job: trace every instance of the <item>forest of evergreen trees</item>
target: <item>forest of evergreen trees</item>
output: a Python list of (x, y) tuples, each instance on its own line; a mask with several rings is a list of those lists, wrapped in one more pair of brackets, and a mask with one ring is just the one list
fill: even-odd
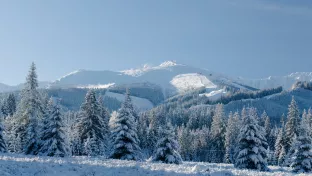
[[(127, 90), (125, 94), (125, 100), (117, 112), (109, 112), (101, 97), (94, 90), (90, 90), (86, 93), (85, 98), (78, 111), (66, 111), (61, 108), (60, 103), (61, 99), (50, 97), (43, 93), (39, 93), (35, 63), (33, 63), (27, 76), (25, 86), (20, 95), (20, 100), (16, 101), (14, 94), (9, 94), (1, 109), (0, 142), (0, 152), (6, 152), (55, 157), (82, 156), (102, 156), (109, 158), (127, 160), (145, 160), (151, 157), (151, 161), (178, 164), (184, 161), (197, 161), (217, 163), (232, 163), (236, 168), (269, 171), (268, 165), (291, 166), (294, 172), (312, 172), (312, 109), (305, 110), (301, 113), (294, 97), (289, 105), (287, 115), (281, 117), (279, 125), (272, 124), (269, 116), (264, 111), (260, 116), (255, 107), (245, 107), (239, 112), (232, 112), (227, 115), (224, 111), (223, 102), (219, 102), (209, 108), (182, 108), (182, 103), (177, 97), (170, 100), (179, 102), (174, 106), (166, 104), (158, 106), (149, 111), (138, 113), (133, 106), (130, 96), (131, 91)], [(281, 87), (273, 90), (260, 91), (256, 94), (248, 95), (258, 97), (281, 91)], [(239, 94), (227, 99), (226, 101), (243, 96)], [(187, 101), (191, 101), (193, 94), (189, 94)]]

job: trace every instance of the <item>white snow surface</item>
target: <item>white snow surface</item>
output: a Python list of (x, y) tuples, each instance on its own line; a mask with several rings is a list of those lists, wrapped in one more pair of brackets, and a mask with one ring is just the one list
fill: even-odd
[[(133, 96), (130, 96), (132, 100), (134, 106), (140, 110), (141, 111), (149, 110), (153, 108), (153, 103), (146, 99)], [(115, 98), (120, 101), (123, 102), (125, 99), (125, 95), (107, 91), (105, 94), (105, 96), (107, 96)]]
[(198, 96), (204, 96), (209, 97), (210, 100), (217, 100), (221, 98), (221, 96), (223, 96), (227, 94), (227, 93), (224, 89), (220, 89), (220, 90), (211, 91), (210, 93), (201, 94)]
[(110, 87), (116, 84), (114, 83), (110, 83), (106, 84), (98, 84), (92, 85), (92, 84), (84, 86), (77, 86), (77, 88), (81, 88), (94, 89), (105, 89)]
[(190, 73), (188, 74), (181, 74), (174, 77), (170, 82), (173, 86), (177, 88), (177, 90), (184, 92), (187, 91), (202, 87), (209, 88), (217, 88), (217, 86), (213, 83), (205, 76), (201, 74), (195, 73)]
[[(185, 162), (180, 165), (145, 162), (141, 162), (118, 160), (114, 160), (102, 158), (80, 157), (76, 157), (60, 158), (28, 156), (12, 154), (0, 154), (0, 175), (3, 176), (141, 176), (145, 175), (154, 176), (187, 176), (185, 175), (200, 176), (206, 175), (213, 176), (231, 176), (235, 175), (248, 176), (276, 176), (283, 175), (281, 176), (295, 175), (290, 170), (290, 168), (270, 167), (271, 172), (260, 172), (248, 170), (240, 170), (236, 169), (230, 164), (217, 164), (209, 163)], [(300, 176), (307, 176), (310, 174), (297, 174)]]

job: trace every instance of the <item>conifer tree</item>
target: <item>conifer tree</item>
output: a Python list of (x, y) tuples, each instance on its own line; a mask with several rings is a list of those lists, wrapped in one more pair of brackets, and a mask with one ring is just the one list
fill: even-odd
[(6, 103), (8, 112), (7, 112), (9, 116), (13, 116), (16, 111), (16, 102), (14, 94), (10, 93), (7, 99)]
[(302, 123), (299, 128), (299, 135), (296, 139), (293, 145), (294, 147), (295, 152), (294, 153), (294, 158), (292, 162), (291, 167), (292, 167), (294, 172), (301, 173), (308, 173), (312, 172), (312, 140), (310, 136), (309, 135), (309, 129), (307, 124), (303, 123)]
[(164, 129), (161, 129), (161, 135), (162, 137), (158, 140), (157, 144), (156, 149), (152, 158), (152, 161), (160, 161), (165, 163), (174, 164), (180, 164), (182, 163), (182, 159), (178, 151), (179, 149), (179, 145), (176, 139), (176, 136), (172, 126), (170, 123), (167, 123), (167, 124)]
[(113, 144), (112, 151), (110, 157), (111, 158), (115, 159), (130, 160), (139, 160), (141, 156), (138, 137), (137, 134), (137, 124), (136, 124), (134, 111), (129, 92), (127, 91), (124, 103), (123, 104), (121, 109), (119, 110), (118, 115), (115, 122), (115, 126), (112, 130), (111, 135), (112, 146)]
[(234, 115), (231, 115), (230, 113), (229, 117), (226, 130), (225, 141), (225, 146), (226, 150), (225, 161), (227, 163), (233, 163), (234, 161), (234, 154), (235, 148), (237, 145), (237, 138), (239, 134), (240, 130), (240, 120), (239, 113), (235, 111)]
[(289, 151), (292, 145), (292, 142), (296, 134), (298, 137), (298, 129), (300, 125), (300, 115), (298, 107), (294, 97), (292, 97), (292, 100), (288, 108), (287, 123), (286, 121), (285, 132), (285, 142), (286, 140), (285, 147), (286, 153), (289, 154)]
[(211, 135), (210, 152), (211, 162), (218, 163), (222, 163), (224, 159), (225, 153), (225, 139), (226, 127), (225, 116), (223, 106), (222, 104), (218, 104), (216, 107), (214, 115), (212, 120), (211, 131)]
[(263, 127), (259, 126), (258, 122), (256, 119), (254, 111), (255, 111), (252, 107), (249, 111), (248, 116), (244, 119), (243, 124), (243, 126), (238, 137), (238, 145), (235, 156), (236, 156), (235, 162), (234, 166), (237, 168), (244, 169), (252, 169), (262, 171), (266, 171), (268, 170), (267, 163), (267, 149), (268, 145), (265, 138), (265, 133)]
[(156, 108), (150, 112), (150, 123), (148, 129), (148, 134), (147, 139), (148, 137), (148, 143), (147, 145), (151, 152), (153, 152), (156, 148), (155, 149), (158, 140), (159, 140), (161, 136), (160, 135), (161, 132), (159, 131), (161, 127), (165, 126), (166, 122), (163, 110), (162, 108)]
[(3, 135), (3, 131), (4, 131), (2, 123), (0, 121), (0, 153), (6, 153), (7, 151), (7, 146)]
[(58, 102), (54, 103), (52, 97), (49, 102), (48, 109), (48, 113), (45, 120), (45, 128), (43, 132), (42, 133), (41, 140), (42, 144), (39, 151), (39, 154), (45, 156), (49, 156), (64, 157), (69, 155), (70, 154), (69, 149), (69, 145), (66, 137), (65, 130), (65, 126)]
[(43, 117), (42, 99), (37, 89), (38, 85), (36, 70), (36, 67), (34, 63), (32, 63), (28, 76), (27, 75), (25, 86), (21, 93), (21, 100), (18, 107), (17, 113), (15, 114), (16, 122), (15, 133), (17, 134), (16, 137), (19, 141), (20, 144), (15, 146), (21, 146), (21, 149), (16, 149), (17, 151), (21, 151), (26, 154), (30, 154), (35, 155), (38, 153), (40, 141), (39, 136), (39, 122)]
[(110, 115), (108, 109), (104, 106), (103, 97), (100, 96), (98, 99), (98, 101), (100, 109), (100, 116), (102, 120), (103, 124), (102, 129), (103, 129), (103, 133), (104, 137), (106, 140), (104, 140), (104, 147), (105, 147), (104, 151), (105, 151), (109, 150), (107, 148), (109, 144), (109, 140), (106, 139), (109, 139), (110, 135), (110, 130), (109, 125)]
[(92, 156), (103, 155), (105, 152), (105, 131), (106, 131), (104, 123), (103, 117), (101, 117), (102, 110), (96, 98), (95, 91), (90, 89), (86, 95), (85, 100), (80, 109), (79, 116), (79, 121), (77, 125), (77, 136), (80, 138), (76, 140), (79, 141), (80, 145), (80, 149), (76, 149), (81, 151), (80, 155), (85, 155)]
[[(279, 130), (275, 144), (275, 150), (274, 154), (275, 160), (277, 165), (282, 165), (284, 161), (286, 153), (282, 154), (283, 151), (281, 151), (286, 149), (284, 147), (285, 140), (284, 142), (284, 138), (285, 130), (284, 132), (284, 127), (282, 124), (282, 126)], [(285, 152), (287, 151), (284, 151), (284, 153)], [(285, 156), (282, 156), (283, 155)]]
[(148, 121), (148, 114), (146, 113), (141, 113), (138, 120), (137, 131), (138, 136), (140, 143), (140, 148), (143, 150), (147, 150), (148, 146), (148, 125), (147, 127)]
[(262, 115), (261, 119), (263, 118), (265, 120), (264, 125), (265, 133), (265, 137), (267, 140), (269, 147), (270, 150), (274, 151), (275, 147), (275, 136), (273, 136), (272, 132), (271, 121), (270, 123), (270, 118), (266, 113), (265, 111)]
[[(303, 113), (302, 118), (303, 123), (306, 124), (309, 129), (312, 129), (312, 111), (310, 107), (309, 110), (306, 112), (305, 110), (303, 111), (307, 113)], [(312, 138), (312, 130), (308, 130), (311, 132), (309, 134)]]

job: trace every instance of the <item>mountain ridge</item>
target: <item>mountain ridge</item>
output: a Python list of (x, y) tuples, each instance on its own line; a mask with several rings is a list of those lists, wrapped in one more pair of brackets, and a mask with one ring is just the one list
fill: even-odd
[[(40, 82), (40, 88), (107, 88), (116, 84), (127, 84), (149, 82), (159, 85), (165, 89), (164, 91), (169, 95), (181, 92), (192, 90), (201, 87), (199, 86), (209, 87), (210, 82), (215, 85), (215, 89), (219, 88), (219, 90), (225, 86), (244, 89), (253, 89), (251, 88), (261, 89), (272, 88), (281, 86), (285, 89), (290, 89), (293, 84), (298, 81), (312, 81), (312, 72), (297, 72), (291, 73), (285, 76), (270, 76), (266, 78), (256, 79), (251, 79), (240, 77), (232, 77), (205, 69), (180, 64), (174, 61), (166, 61), (157, 66), (153, 66), (146, 64), (138, 68), (133, 68), (120, 71), (112, 71), (106, 70), (100, 71), (81, 69), (76, 70), (65, 75), (51, 82)], [(11, 86), (0, 83), (0, 92), (8, 92), (22, 89), (23, 83), (16, 86)], [(174, 78), (181, 78), (184, 76), (185, 79), (181, 79), (181, 81), (175, 81)], [(189, 78), (185, 77), (189, 74)], [(198, 80), (199, 82), (193, 81)]]

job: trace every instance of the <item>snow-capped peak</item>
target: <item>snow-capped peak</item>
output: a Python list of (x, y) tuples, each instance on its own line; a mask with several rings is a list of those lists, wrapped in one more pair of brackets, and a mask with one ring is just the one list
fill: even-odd
[(77, 73), (85, 71), (84, 69), (78, 69), (80, 70), (76, 70), (65, 75), (58, 79), (56, 80), (59, 81), (60, 81), (60, 80), (69, 76), (77, 74)]
[(121, 73), (125, 73), (124, 74), (137, 77), (140, 76), (146, 72), (150, 71), (151, 70), (165, 69), (171, 67), (179, 65), (180, 64), (178, 64), (174, 61), (166, 61), (162, 63), (158, 66), (151, 66), (147, 64), (144, 64), (143, 67), (134, 69), (130, 69), (121, 71)]
[(178, 65), (176, 62), (177, 61), (166, 61), (162, 63), (158, 66), (163, 68), (166, 67), (170, 67)]

